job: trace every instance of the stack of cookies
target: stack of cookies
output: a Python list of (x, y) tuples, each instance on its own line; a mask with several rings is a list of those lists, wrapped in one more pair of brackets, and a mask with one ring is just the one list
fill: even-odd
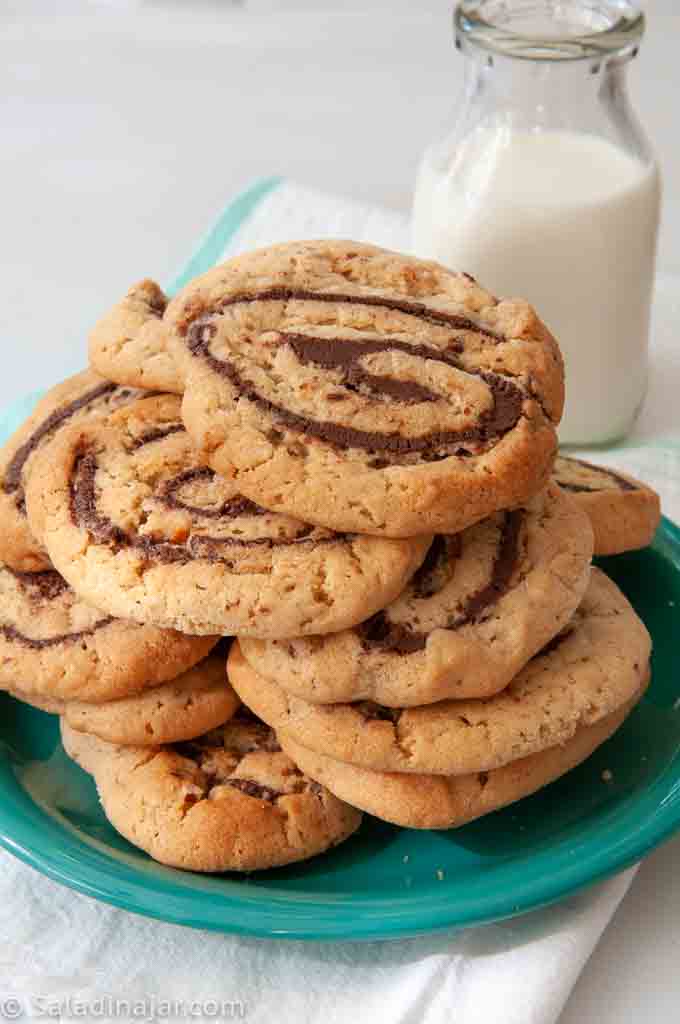
[(319, 853), (352, 834), (363, 811), (409, 828), (451, 828), (521, 798), (581, 762), (618, 727), (644, 691), (649, 677), (650, 640), (644, 626), (613, 582), (590, 564), (594, 549), (608, 553), (646, 544), (659, 520), (658, 499), (648, 488), (622, 475), (563, 458), (555, 472), (556, 432), (563, 404), (563, 367), (556, 342), (526, 302), (496, 299), (467, 275), (356, 242), (308, 242), (283, 245), (241, 256), (196, 279), (171, 301), (149, 280), (135, 286), (92, 332), (89, 371), (55, 388), (3, 451), (0, 488), (4, 514), (0, 684), (20, 698), (61, 715), (64, 747), (96, 780), (104, 811), (119, 832), (166, 864), (206, 871), (270, 867)]

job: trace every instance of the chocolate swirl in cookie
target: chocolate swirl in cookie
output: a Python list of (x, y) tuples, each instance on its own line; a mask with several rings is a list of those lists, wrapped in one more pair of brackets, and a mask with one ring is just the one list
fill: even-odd
[(188, 769), (191, 780), (200, 790), (190, 797), (191, 804), (207, 797), (216, 786), (231, 786), (247, 796), (274, 804), (282, 796), (308, 791), (319, 793), (319, 787), (300, 772), (288, 758), (280, 776), (286, 781), (278, 788), (268, 781), (258, 780), (256, 766), (252, 765), (247, 775), (242, 763), (247, 755), (258, 752), (281, 756), (281, 747), (273, 730), (246, 709), (240, 709), (228, 723), (193, 740), (175, 744), (170, 748), (192, 764)]
[(8, 566), (4, 566), (5, 570), (11, 574), (18, 582), (28, 590), (30, 597), (36, 600), (49, 601), (56, 599), (69, 589), (68, 584), (61, 575), (54, 570), (47, 570), (35, 572), (25, 572), (15, 570)]
[(181, 422), (151, 429), (132, 439), (127, 448), (128, 452), (133, 452), (150, 444), (164, 439), (173, 434), (184, 432), (185, 428)]
[(560, 463), (567, 463), (578, 471), (580, 469), (590, 471), (611, 481), (622, 491), (634, 491), (638, 489), (634, 483), (607, 467), (598, 466), (582, 460), (560, 455), (557, 461), (554, 476), (560, 487), (564, 490), (576, 493), (595, 493), (604, 489), (596, 483), (589, 483), (567, 480), (560, 473)]
[[(443, 608), (436, 625), (426, 632), (417, 629), (409, 622), (393, 621), (389, 608), (379, 612), (357, 628), (364, 649), (377, 648), (399, 654), (410, 654), (424, 649), (430, 632), (435, 628), (456, 630), (483, 617), (508, 589), (521, 557), (520, 537), (525, 515), (524, 510), (504, 511), (498, 537), (496, 552), (490, 567), (488, 582), (467, 595), (452, 615)], [(424, 562), (413, 578), (403, 597), (407, 600), (428, 601), (441, 591), (451, 577), (462, 550), (460, 535), (444, 536), (439, 535), (435, 539)]]
[(389, 708), (371, 701), (366, 701), (356, 702), (353, 706), (361, 715), (365, 721), (389, 721), (396, 725), (402, 712), (402, 709), (394, 708)]
[[(520, 419), (525, 394), (515, 381), (499, 373), (464, 364), (466, 343), (461, 334), (472, 333), (479, 344), (496, 345), (504, 339), (466, 317), (435, 310), (419, 302), (377, 296), (314, 292), (299, 289), (271, 288), (257, 293), (232, 296), (211, 311), (205, 311), (186, 328), (185, 343), (190, 352), (231, 384), (236, 393), (270, 417), (277, 427), (322, 442), (338, 449), (359, 449), (375, 457), (370, 464), (375, 468), (443, 459), (451, 455), (465, 456), (489, 450), (514, 427)], [(371, 355), (402, 353), (424, 362), (443, 365), (484, 381), (492, 400), (490, 406), (479, 413), (474, 424), (456, 429), (434, 429), (411, 437), (397, 430), (386, 431), (361, 429), (339, 420), (319, 419), (293, 410), (281, 401), (268, 396), (232, 357), (214, 355), (211, 344), (217, 332), (217, 319), (228, 307), (269, 301), (340, 304), (391, 311), (452, 331), (446, 347), (407, 342), (391, 336), (375, 338), (326, 337), (277, 330), (278, 346), (287, 346), (301, 366), (313, 365), (331, 373), (334, 390), (327, 397), (338, 410), (343, 399), (359, 394), (365, 401), (405, 406), (423, 403), (451, 403), (445, 388), (439, 391), (419, 383), (369, 371), (362, 362)]]
[[(0, 570), (12, 576), (21, 595), (28, 600), (29, 606), (28, 613), (31, 618), (40, 618), (41, 612), (48, 609), (50, 605), (61, 599), (66, 610), (74, 595), (63, 578), (54, 570), (35, 572), (17, 572), (4, 565)], [(104, 616), (89, 627), (73, 631), (38, 637), (30, 636), (14, 622), (0, 623), (0, 635), (8, 642), (15, 643), (32, 650), (42, 650), (63, 644), (76, 642), (90, 636), (113, 621), (112, 617)]]
[(31, 638), (10, 624), (0, 624), (0, 634), (7, 641), (17, 643), (32, 650), (39, 650), (79, 641), (91, 636), (114, 621), (112, 617), (108, 616), (98, 621), (94, 626), (85, 629), (63, 634), (57, 634), (53, 636), (40, 638)]
[(209, 482), (213, 480), (215, 476), (214, 472), (206, 467), (198, 467), (180, 474), (164, 484), (159, 495), (159, 499), (167, 508), (182, 509), (203, 518), (218, 519), (224, 517), (234, 518), (242, 516), (261, 516), (267, 514), (267, 510), (241, 495), (237, 495), (226, 500), (217, 507), (201, 507), (185, 502), (181, 496), (182, 489), (187, 485), (202, 481)]
[[(240, 549), (277, 548), (304, 543), (324, 544), (345, 542), (346, 537), (311, 525), (287, 519), (283, 537), (274, 533), (253, 537), (242, 536), (247, 520), (270, 516), (275, 521), (284, 522), (284, 518), (269, 512), (241, 495), (233, 495), (215, 504), (209, 489), (218, 478), (210, 468), (201, 466), (188, 469), (156, 485), (152, 503), (170, 510), (184, 511), (191, 516), (192, 526), (187, 538), (161, 540), (133, 529), (120, 527), (100, 507), (97, 483), (99, 457), (94, 449), (85, 449), (76, 456), (70, 483), (70, 507), (73, 522), (87, 531), (95, 541), (116, 548), (131, 547), (141, 552), (147, 561), (159, 563), (183, 563), (197, 559), (223, 563), (232, 569)], [(132, 456), (143, 448), (184, 430), (183, 425), (172, 423), (146, 432), (128, 442), (126, 450)], [(201, 532), (204, 520), (227, 528), (238, 519), (239, 527), (223, 537)], [(184, 498), (183, 490), (192, 487), (207, 498), (205, 505)]]
[[(388, 707), (371, 700), (351, 702), (352, 707), (359, 713), (364, 721), (369, 722), (375, 721), (389, 722), (396, 727), (407, 708)], [(561, 631), (546, 644), (530, 659), (529, 664), (541, 658), (549, 657), (566, 641), (572, 636), (577, 625), (577, 620)], [(471, 724), (463, 714), (458, 719), (465, 724)]]
[(21, 515), (25, 517), (25, 499), (23, 481), (23, 472), (27, 461), (42, 443), (71, 421), (74, 416), (84, 411), (94, 411), (102, 407), (115, 408), (138, 398), (140, 393), (107, 381), (86, 391), (79, 397), (53, 410), (33, 431), (23, 444), (17, 449), (7, 467), (1, 485), (5, 494), (12, 495), (17, 509)]

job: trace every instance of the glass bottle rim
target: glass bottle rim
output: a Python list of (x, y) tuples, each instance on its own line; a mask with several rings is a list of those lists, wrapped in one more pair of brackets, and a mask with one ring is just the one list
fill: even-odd
[(536, 61), (567, 61), (617, 58), (623, 60), (636, 56), (645, 28), (645, 15), (634, 0), (459, 0), (454, 11), (454, 27), (457, 47), (476, 49), (507, 57)]

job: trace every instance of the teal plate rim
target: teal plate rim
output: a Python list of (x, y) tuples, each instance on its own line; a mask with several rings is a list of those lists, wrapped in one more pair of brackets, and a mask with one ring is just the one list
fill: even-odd
[[(257, 874), (246, 880), (217, 875), (221, 885), (202, 891), (196, 876), (153, 864), (150, 871), (133, 868), (99, 848), (104, 844), (81, 839), (76, 828), (43, 810), (16, 778), (10, 758), (0, 755), (0, 846), (50, 878), (81, 893), (129, 911), (173, 923), (236, 934), (275, 938), (326, 940), (368, 940), (404, 937), (459, 929), (516, 916), (557, 901), (628, 867), (680, 828), (680, 741), (658, 776), (599, 815), (598, 829), (529, 853), (519, 871), (516, 857), (494, 864), (487, 877), (483, 870), (461, 883), (447, 878), (429, 887), (382, 896), (347, 891), (330, 894), (304, 891), (304, 878), (286, 888), (259, 887)], [(670, 563), (674, 586), (680, 589), (680, 529), (664, 518), (651, 549)], [(193, 886), (182, 879), (194, 879)]]

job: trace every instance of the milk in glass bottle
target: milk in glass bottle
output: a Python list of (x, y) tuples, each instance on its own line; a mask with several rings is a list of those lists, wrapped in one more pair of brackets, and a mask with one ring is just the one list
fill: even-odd
[(625, 80), (627, 64), (637, 54), (644, 27), (644, 15), (628, 0), (463, 0), (454, 14), (456, 46), (467, 58), (464, 91), (451, 135), (425, 152), (417, 181), (413, 214), (413, 241), (416, 254), (471, 273), (498, 295), (528, 297), (559, 341), (566, 363), (567, 399), (560, 431), (561, 443), (590, 444), (610, 442), (627, 434), (644, 397), (647, 373), (648, 331), (660, 201), (660, 176), (651, 148), (629, 105)]

